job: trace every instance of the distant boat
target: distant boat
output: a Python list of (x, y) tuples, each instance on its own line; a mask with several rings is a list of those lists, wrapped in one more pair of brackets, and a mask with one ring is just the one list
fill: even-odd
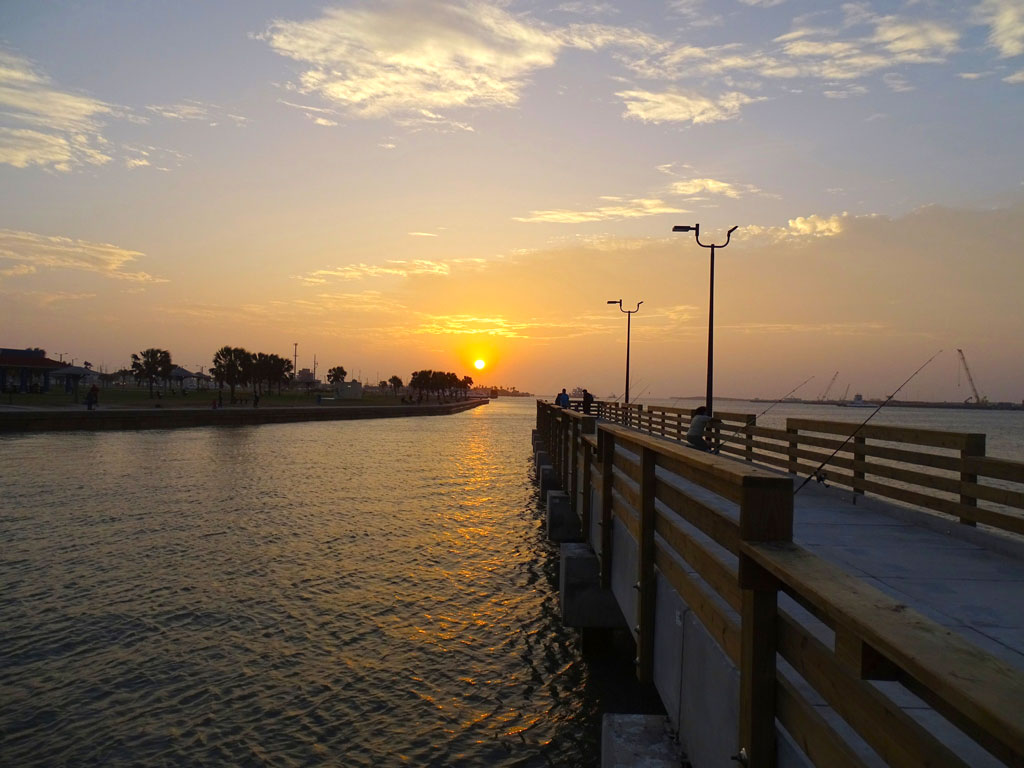
[(492, 399), (497, 399), (499, 395), (498, 389), (496, 388), (491, 388), (489, 397)]

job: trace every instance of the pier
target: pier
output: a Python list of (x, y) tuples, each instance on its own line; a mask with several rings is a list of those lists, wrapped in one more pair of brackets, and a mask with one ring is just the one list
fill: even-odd
[[(637, 679), (658, 692), (666, 717), (605, 718), (604, 765), (629, 764), (623, 753), (646, 765), (736, 766), (1023, 766), (1024, 749), (1024, 463), (985, 456), (985, 435), (878, 426), (855, 424), (790, 418), (783, 429), (759, 426), (752, 414), (716, 413), (715, 456), (682, 443), (692, 413), (686, 409), (595, 402), (593, 416), (538, 401), (534, 442), (538, 483), (547, 506), (549, 535), (561, 544), (562, 620), (582, 630), (625, 628), (635, 640)], [(794, 490), (839, 448), (823, 474), (794, 495)]]

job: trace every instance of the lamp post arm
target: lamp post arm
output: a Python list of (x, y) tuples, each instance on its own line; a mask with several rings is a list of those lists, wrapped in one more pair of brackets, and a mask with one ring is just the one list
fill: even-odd
[(699, 235), (699, 231), (697, 231), (695, 239), (698, 245), (705, 248), (722, 248), (728, 245), (731, 239), (731, 235), (738, 227), (737, 225), (728, 230), (726, 242), (722, 244), (707, 244), (700, 242)]

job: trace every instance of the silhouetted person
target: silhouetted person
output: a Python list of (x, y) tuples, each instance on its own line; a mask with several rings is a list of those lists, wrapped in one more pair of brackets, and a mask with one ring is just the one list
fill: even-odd
[(702, 451), (709, 452), (712, 450), (710, 445), (705, 439), (703, 435), (711, 419), (707, 414), (707, 410), (705, 406), (700, 406), (695, 411), (691, 421), (689, 429), (686, 435), (687, 442), (692, 446)]
[(582, 412), (589, 415), (591, 412), (591, 408), (594, 401), (594, 397), (588, 390), (584, 389), (582, 396)]
[(567, 393), (564, 387), (561, 392), (556, 396), (555, 401), (555, 405), (564, 408), (568, 408), (570, 405), (569, 395)]
[(88, 410), (93, 410), (96, 405), (98, 405), (99, 390), (96, 384), (93, 384), (86, 395), (85, 402)]

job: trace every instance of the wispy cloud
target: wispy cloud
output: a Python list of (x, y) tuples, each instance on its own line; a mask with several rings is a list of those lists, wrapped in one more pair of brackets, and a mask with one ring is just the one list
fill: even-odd
[(149, 105), (146, 109), (150, 112), (163, 118), (181, 121), (197, 121), (206, 123), (211, 126), (217, 126), (227, 121), (239, 126), (244, 126), (249, 122), (247, 117), (231, 113), (216, 104), (206, 103), (192, 99), (186, 99), (179, 103), (167, 105)]
[(756, 194), (761, 191), (755, 186), (735, 184), (710, 178), (692, 178), (671, 183), (670, 190), (672, 194), (692, 198), (699, 198), (716, 195), (734, 199), (738, 199), (749, 194)]
[(409, 232), (408, 235), (415, 237), (430, 237), (428, 238), (438, 237), (437, 233), (421, 232)]
[(412, 3), (389, 0), (360, 8), (327, 8), (320, 17), (306, 21), (275, 20), (262, 37), (278, 53), (301, 63), (305, 68), (294, 87), (299, 92), (316, 94), (356, 116), (367, 118), (400, 117), (411, 122), (448, 120), (441, 112), (452, 108), (514, 106), (531, 73), (552, 65), (563, 42), (542, 27), (524, 22), (494, 4), (472, 1), (465, 4), (434, 1)]
[(1001, 58), (1009, 58), (1021, 55), (1024, 51), (1024, 2), (1020, 0), (983, 0), (976, 8), (976, 15), (979, 22), (989, 27), (988, 44), (997, 50)]
[(19, 168), (36, 166), (65, 172), (82, 165), (103, 165), (111, 160), (106, 141), (101, 132), (102, 118), (117, 111), (112, 105), (86, 95), (69, 92), (55, 87), (49, 78), (35, 69), (29, 60), (0, 50), (0, 162)]
[(691, 91), (674, 91), (654, 92), (643, 90), (627, 90), (615, 94), (625, 102), (626, 109), (625, 116), (647, 122), (655, 123), (678, 122), (695, 124), (708, 124), (737, 118), (743, 106), (761, 100), (739, 92), (728, 92), (714, 99)]
[(140, 258), (145, 257), (143, 253), (122, 248), (111, 244), (97, 243), (63, 237), (46, 236), (28, 232), (0, 228), (0, 261), (16, 262), (13, 269), (28, 266), (29, 270), (23, 269), (18, 273), (23, 275), (44, 269), (68, 269), (96, 273), (109, 278), (139, 283), (167, 282), (166, 280), (143, 272), (134, 272), (125, 270)]
[(790, 219), (785, 227), (764, 227), (755, 225), (743, 227), (739, 232), (739, 239), (745, 238), (762, 239), (778, 242), (796, 239), (830, 237), (838, 235), (844, 232), (850, 220), (849, 213), (844, 213), (825, 216), (818, 214)]
[(685, 209), (677, 208), (658, 198), (627, 198), (607, 196), (600, 199), (608, 203), (588, 210), (578, 210), (560, 209), (531, 211), (528, 216), (512, 217), (514, 221), (533, 223), (550, 223), (573, 224), (636, 218), (667, 213), (686, 213)]
[(404, 278), (416, 275), (448, 275), (451, 270), (449, 263), (429, 260), (389, 260), (382, 264), (377, 265), (362, 263), (345, 265), (317, 270), (301, 275), (294, 275), (293, 278), (308, 284), (322, 284), (332, 280), (348, 281), (379, 277), (399, 277)]

